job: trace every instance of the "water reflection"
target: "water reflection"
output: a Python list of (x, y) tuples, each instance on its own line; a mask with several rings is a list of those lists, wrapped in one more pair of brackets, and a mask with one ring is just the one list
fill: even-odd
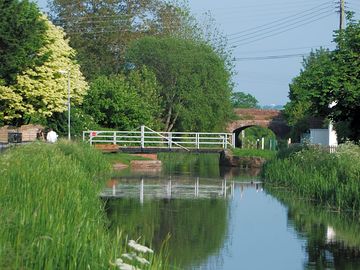
[[(129, 198), (125, 196), (120, 200), (107, 200), (108, 215), (111, 222), (110, 230), (116, 231), (119, 227), (130, 239), (137, 239), (139, 236), (146, 240), (148, 245), (152, 246), (155, 250), (159, 250), (164, 240), (170, 235), (168, 243), (170, 258), (173, 264), (179, 265), (184, 268), (195, 264), (199, 264), (204, 261), (211, 255), (219, 251), (225, 240), (227, 234), (228, 206), (228, 201), (225, 196), (196, 197), (195, 190), (192, 199), (177, 198), (163, 196), (166, 192), (152, 200), (146, 199), (142, 201), (130, 194)], [(199, 189), (199, 196), (202, 192)]]
[(125, 197), (138, 198), (142, 204), (145, 199), (190, 199), (213, 198), (220, 197), (225, 198), (233, 196), (235, 183), (236, 182), (228, 180), (225, 178), (221, 181), (210, 179), (200, 179), (200, 177), (192, 178), (177, 177), (159, 178), (142, 177), (138, 178), (127, 178), (113, 179), (108, 181), (106, 187), (101, 194), (101, 197), (106, 198), (120, 198)]
[(289, 193), (276, 189), (272, 189), (268, 191), (288, 207), (288, 222), (289, 226), (294, 227), (299, 237), (306, 240), (306, 244), (305, 249), (307, 254), (307, 258), (303, 269), (360, 269), (360, 221), (359, 217), (349, 213), (345, 213), (331, 212), (323, 208), (315, 206), (296, 197), (289, 195)]
[(180, 266), (180, 269), (230, 270), (237, 269), (274, 269), (278, 270), (299, 269), (360, 269), (359, 253), (360, 241), (360, 218), (343, 214), (326, 211), (293, 197), (289, 193), (278, 190), (262, 189), (262, 185), (257, 178), (256, 171), (248, 171), (219, 168), (217, 156), (180, 155), (165, 161), (162, 171), (152, 172), (134, 172), (128, 171), (121, 176), (108, 182), (106, 191), (108, 215), (110, 222), (110, 229), (115, 233), (119, 227), (130, 238), (136, 239), (140, 237), (148, 245), (158, 250), (164, 240), (170, 235), (168, 243), (171, 262)]

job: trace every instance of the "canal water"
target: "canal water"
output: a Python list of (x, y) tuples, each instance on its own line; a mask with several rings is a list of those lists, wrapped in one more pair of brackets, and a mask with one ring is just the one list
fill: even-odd
[(255, 172), (221, 170), (218, 166), (217, 156), (177, 155), (168, 155), (164, 157), (165, 163), (161, 171), (125, 171), (109, 182), (104, 192), (114, 198), (108, 200), (107, 205), (110, 227), (115, 232), (119, 228), (131, 239), (137, 239), (159, 251), (165, 243), (173, 269), (215, 269), (219, 270), (248, 269), (360, 269), (360, 219), (349, 214), (341, 214), (311, 205), (279, 188), (264, 188)]

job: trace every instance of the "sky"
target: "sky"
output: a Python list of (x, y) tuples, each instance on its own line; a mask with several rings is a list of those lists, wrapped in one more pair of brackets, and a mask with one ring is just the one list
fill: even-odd
[[(235, 83), (235, 91), (241, 91), (255, 96), (261, 105), (284, 105), (288, 100), (289, 84), (293, 78), (299, 74), (302, 66), (303, 55), (307, 54), (312, 50), (322, 47), (334, 49), (333, 38), (333, 31), (339, 28), (339, 2), (332, 0), (260, 0), (254, 1), (232, 0), (189, 0), (189, 7), (194, 16), (201, 22), (203, 12), (210, 12), (218, 28), (228, 40), (228, 46), (236, 60), (234, 61), (236, 74), (233, 79)], [(355, 18), (359, 20), (360, 8), (360, 0), (346, 0), (346, 9), (356, 12)], [(37, 0), (39, 6), (44, 10), (46, 6), (46, 0)]]

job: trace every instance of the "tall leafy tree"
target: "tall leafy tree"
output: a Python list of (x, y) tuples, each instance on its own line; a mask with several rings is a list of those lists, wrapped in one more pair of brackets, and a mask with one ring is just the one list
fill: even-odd
[(345, 136), (356, 141), (360, 140), (360, 122), (358, 119), (358, 114), (360, 107), (360, 21), (353, 21), (350, 14), (348, 25), (344, 30), (336, 32), (334, 40), (337, 44), (337, 48), (333, 51), (321, 50), (316, 51), (309, 56), (304, 62), (303, 69), (300, 73), (300, 75), (295, 78), (290, 86), (290, 102), (286, 106), (286, 112), (291, 123), (296, 124), (309, 115), (327, 117), (338, 123), (345, 121), (346, 125), (341, 125), (342, 127), (347, 126), (349, 131)]
[(18, 0), (0, 0), (0, 81), (0, 85), (8, 85), (12, 83), (16, 80), (17, 75), (33, 65), (41, 63), (48, 57), (44, 54), (39, 57), (38, 53), (40, 49), (45, 45), (46, 41), (44, 37), (47, 28), (45, 22), (40, 16), (39, 8), (34, 4), (26, 0), (22, 1)]
[(243, 92), (233, 92), (231, 96), (231, 102), (233, 107), (236, 108), (258, 108), (259, 106), (258, 104), (258, 100), (253, 96), (251, 94), (247, 94)]
[(52, 19), (54, 23), (63, 27), (71, 41), (70, 45), (76, 49), (78, 53), (78, 58), (84, 73), (87, 78), (92, 79), (100, 75), (118, 74), (123, 68), (125, 63), (124, 58), (126, 48), (131, 41), (149, 35), (175, 35), (175, 33), (186, 33), (191, 32), (191, 28), (187, 19), (188, 13), (183, 10), (182, 6), (159, 0), (123, 0), (119, 1), (109, 0), (81, 0), (76, 2), (69, 0), (49, 0)]
[(231, 115), (231, 111), (230, 97), (231, 91), (230, 74), (225, 65), (224, 61), (210, 46), (203, 43), (169, 37), (165, 38), (146, 37), (132, 43), (127, 53), (128, 61), (138, 67), (145, 65), (155, 73), (158, 80), (162, 87), (160, 95), (163, 106), (162, 120), (164, 124), (166, 131), (177, 130), (203, 130), (210, 131), (222, 129)]
[(153, 128), (157, 128), (159, 124), (158, 120), (160, 112), (160, 108), (158, 96), (159, 91), (159, 87), (154, 74), (144, 67), (136, 71), (131, 71), (127, 77), (123, 74), (108, 76), (100, 76), (91, 83), (88, 95), (86, 97), (83, 106), (83, 110), (91, 116), (100, 126), (122, 130), (129, 130), (134, 129), (144, 124)]
[[(56, 27), (44, 17), (42, 17), (47, 29), (44, 38), (45, 42), (34, 57), (42, 59), (46, 56), (46, 60), (37, 64), (32, 65), (16, 75), (16, 79), (12, 84), (0, 86), (0, 119), (6, 123), (20, 125), (30, 121), (32, 117), (39, 118), (46, 118), (51, 117), (53, 113), (65, 111), (67, 107), (68, 90), (67, 86), (68, 78), (70, 78), (70, 86), (72, 103), (77, 104), (81, 103), (88, 87), (83, 77), (78, 64), (74, 61), (75, 51), (68, 45), (68, 41), (64, 37), (64, 33), (60, 28)], [(25, 23), (27, 22), (19, 20), (17, 24)], [(68, 73), (64, 75), (60, 73), (61, 70)]]

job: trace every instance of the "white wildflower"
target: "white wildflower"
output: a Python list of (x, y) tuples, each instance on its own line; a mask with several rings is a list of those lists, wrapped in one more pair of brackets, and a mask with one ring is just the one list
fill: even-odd
[(120, 270), (142, 270), (138, 268), (129, 264), (123, 263), (120, 264), (116, 266), (118, 266)]
[(128, 260), (132, 261), (136, 256), (134, 253), (130, 254), (131, 253), (125, 253), (121, 255), (122, 257)]
[(153, 250), (145, 246), (141, 245), (137, 243), (133, 240), (130, 240), (128, 244), (128, 245), (136, 251), (144, 253), (153, 253)]
[(149, 261), (142, 257), (136, 256), (135, 259), (141, 264), (149, 265), (151, 263)]

